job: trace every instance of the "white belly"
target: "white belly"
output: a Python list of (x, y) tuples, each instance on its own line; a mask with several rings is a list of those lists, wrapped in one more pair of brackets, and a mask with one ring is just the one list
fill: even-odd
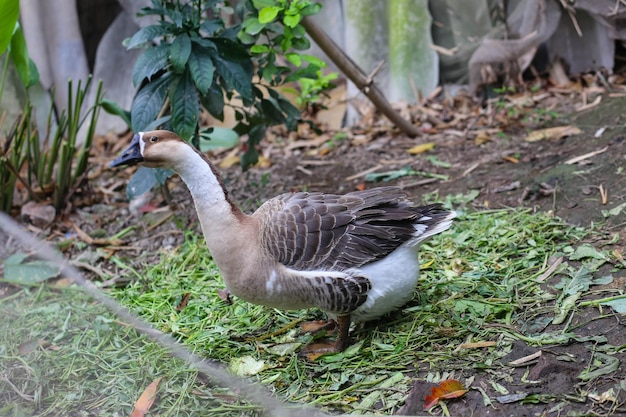
[(359, 322), (375, 319), (400, 307), (412, 299), (419, 275), (418, 245), (410, 247), (402, 246), (384, 258), (359, 269), (360, 273), (371, 281), (371, 288), (366, 302), (351, 314), (352, 321)]

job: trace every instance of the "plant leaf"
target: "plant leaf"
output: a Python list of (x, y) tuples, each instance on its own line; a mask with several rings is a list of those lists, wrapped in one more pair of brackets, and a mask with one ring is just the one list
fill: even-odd
[(272, 6), (268, 7), (265, 7), (260, 10), (258, 19), (260, 23), (264, 24), (269, 23), (275, 19), (280, 11), (282, 10), (282, 7), (278, 6)]
[(252, 67), (248, 68), (244, 67), (241, 63), (228, 60), (217, 54), (212, 54), (212, 58), (217, 70), (217, 71), (226, 83), (228, 87), (227, 89), (235, 89), (240, 93), (245, 104), (249, 104), (253, 99), (252, 82), (251, 84), (252, 74)]
[(221, 121), (225, 120), (224, 119), (224, 98), (223, 93), (220, 87), (213, 83), (211, 87), (207, 92), (207, 94), (203, 95), (200, 99), (203, 106), (212, 116)]
[(131, 127), (131, 119), (130, 112), (121, 108), (118, 103), (108, 99), (102, 99), (100, 103), (101, 108), (106, 112), (112, 115), (118, 116), (123, 119), (130, 129)]
[(435, 147), (435, 143), (433, 142), (428, 142), (411, 147), (407, 152), (412, 155), (414, 155), (424, 153), (431, 150)]
[(626, 298), (621, 298), (613, 300), (612, 300), (601, 303), (603, 305), (609, 306), (610, 307), (618, 313), (622, 314), (626, 314)]
[(150, 168), (143, 167), (139, 167), (130, 179), (127, 186), (127, 196), (129, 200), (132, 200), (139, 196), (140, 196), (149, 191), (157, 184), (157, 180), (155, 174), (155, 170)]
[(584, 244), (577, 247), (574, 253), (568, 256), (570, 260), (578, 260), (586, 258), (590, 258), (603, 260), (608, 261), (608, 257), (591, 246), (586, 244)]
[(145, 85), (137, 94), (133, 102), (131, 109), (131, 117), (132, 127), (135, 132), (144, 131), (146, 126), (156, 118), (160, 111), (167, 96), (168, 88), (172, 80), (170, 76), (165, 75), (157, 80), (156, 80)]
[(157, 46), (146, 49), (138, 58), (133, 69), (132, 79), (133, 81), (133, 85), (137, 86), (145, 79), (151, 81), (153, 75), (165, 68), (167, 64), (170, 46), (167, 44), (162, 44)]
[(18, 23), (16, 29), (11, 39), (11, 43), (10, 54), (12, 62), (13, 62), (23, 84), (27, 88), (38, 82), (38, 74), (31, 74), (31, 65), (26, 43), (23, 32), (20, 25)]
[(182, 75), (178, 76), (170, 85), (169, 91), (172, 113), (172, 125), (173, 129), (178, 135), (187, 140), (191, 140), (195, 132), (197, 126), (199, 109), (199, 101), (198, 94), (189, 72), (185, 71)]
[(167, 32), (164, 27), (160, 25), (150, 25), (142, 28), (133, 35), (130, 39), (127, 45), (127, 49), (132, 49), (145, 43), (151, 41), (155, 38), (163, 35)]
[(425, 397), (424, 409), (428, 410), (437, 404), (442, 399), (448, 399), (459, 398), (469, 391), (457, 380), (449, 379), (443, 381), (431, 390), (431, 394)]
[(230, 361), (229, 367), (230, 371), (236, 375), (241, 376), (250, 376), (255, 375), (268, 367), (263, 360), (257, 360), (251, 356), (242, 356), (244, 357), (234, 358)]
[(295, 15), (286, 15), (283, 19), (283, 23), (287, 26), (291, 28), (294, 28), (299, 23), (301, 19), (301, 15), (297, 14)]
[(158, 378), (150, 383), (143, 392), (140, 396), (136, 402), (132, 411), (129, 417), (144, 417), (150, 410), (155, 400), (159, 384), (162, 378)]
[(170, 61), (175, 72), (180, 73), (184, 70), (188, 60), (191, 53), (191, 41), (188, 35), (182, 34), (176, 37), (172, 43), (170, 49)]
[(1, 0), (0, 5), (0, 54), (4, 53), (10, 43), (18, 19), (19, 11), (19, 0)]
[(192, 78), (198, 90), (202, 95), (206, 95), (213, 82), (214, 69), (215, 69), (209, 52), (195, 44), (192, 47), (192, 51), (188, 61), (189, 69)]
[(55, 277), (59, 274), (60, 268), (49, 262), (41, 260), (37, 260), (27, 261), (28, 255), (21, 253), (17, 253), (6, 259), (4, 263), (4, 281), (20, 285), (27, 285), (39, 283)]
[(582, 133), (582, 132), (578, 127), (569, 125), (567, 126), (560, 126), (536, 130), (531, 132), (526, 136), (525, 141), (530, 142), (535, 142), (540, 141), (544, 139), (548, 139), (557, 140), (562, 138), (566, 136), (573, 136)]
[(200, 143), (200, 149), (202, 152), (206, 152), (210, 150), (227, 148), (231, 148), (239, 144), (239, 135), (232, 129), (220, 127), (213, 127), (200, 134), (202, 140)]

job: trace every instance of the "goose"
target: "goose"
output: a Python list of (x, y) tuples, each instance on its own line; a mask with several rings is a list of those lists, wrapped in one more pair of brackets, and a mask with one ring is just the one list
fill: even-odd
[(111, 168), (138, 164), (148, 167), (170, 168), (179, 175), (190, 191), (210, 254), (219, 269), (228, 291), (247, 302), (285, 310), (320, 308), (331, 318), (337, 334), (335, 341), (312, 344), (303, 348), (304, 352), (323, 354), (343, 351), (349, 344), (350, 323), (373, 320), (401, 307), (413, 297), (419, 274), (418, 246), (422, 241), (449, 228), (456, 212), (444, 210), (440, 204), (416, 206), (399, 187), (389, 186), (351, 192), (341, 195), (312, 192), (291, 192), (269, 199), (252, 214), (246, 214), (233, 202), (213, 164), (200, 152), (172, 132), (158, 130), (136, 133), (127, 149), (109, 164)]

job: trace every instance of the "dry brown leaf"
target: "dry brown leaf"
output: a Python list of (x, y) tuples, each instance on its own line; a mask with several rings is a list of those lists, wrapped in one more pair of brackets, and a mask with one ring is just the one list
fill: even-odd
[(219, 167), (223, 169), (227, 169), (235, 165), (240, 163), (240, 158), (238, 154), (232, 154), (223, 158), (219, 163)]
[(562, 138), (566, 136), (571, 136), (576, 135), (582, 133), (580, 129), (574, 126), (569, 125), (567, 126), (559, 126), (555, 127), (536, 130), (530, 133), (526, 136), (525, 141), (530, 142), (535, 142), (546, 139), (557, 140)]
[(162, 378), (160, 377), (155, 380), (151, 383), (147, 387), (136, 402), (133, 410), (130, 417), (144, 417), (149, 411), (154, 402), (159, 384)]
[(478, 342), (464, 343), (460, 344), (457, 349), (472, 349), (490, 347), (497, 345), (495, 341), (481, 341), (483, 342)]
[(474, 140), (475, 145), (481, 145), (485, 143), (490, 142), (492, 139), (488, 132), (481, 130), (479, 131), (478, 131)]
[(256, 168), (266, 169), (270, 167), (271, 165), (271, 160), (267, 157), (260, 155), (259, 154), (258, 161), (255, 165)]
[(427, 142), (429, 143), (420, 144), (412, 147), (406, 151), (410, 154), (414, 155), (424, 153), (428, 151), (433, 149), (435, 147), (435, 143), (433, 142)]

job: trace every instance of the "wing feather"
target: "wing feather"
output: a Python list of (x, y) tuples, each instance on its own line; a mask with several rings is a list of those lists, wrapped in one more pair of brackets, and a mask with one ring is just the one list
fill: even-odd
[(287, 267), (297, 270), (323, 270), (356, 268), (384, 257), (403, 244), (409, 242), (416, 244), (422, 239), (446, 229), (454, 213), (444, 210), (439, 203), (416, 208), (399, 187), (381, 187), (342, 195), (300, 192), (282, 195), (267, 201), (255, 214), (261, 221), (261, 239), (267, 254)]

